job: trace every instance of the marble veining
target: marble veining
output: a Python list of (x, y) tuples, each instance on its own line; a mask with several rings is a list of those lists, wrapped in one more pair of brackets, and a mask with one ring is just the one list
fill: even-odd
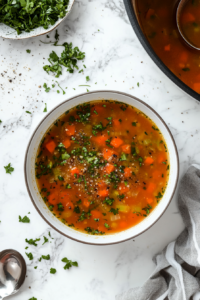
[[(89, 90), (105, 89), (122, 91), (138, 97), (153, 107), (162, 117), (168, 125), (175, 139), (178, 148), (180, 159), (180, 178), (191, 163), (200, 163), (200, 124), (199, 120), (200, 104), (182, 91), (162, 73), (150, 58), (140, 44), (128, 20), (122, 0), (99, 1), (89, 0), (75, 0), (72, 11), (66, 20), (59, 26), (60, 42), (71, 42), (86, 53), (84, 73), (69, 74), (64, 70), (58, 82), (66, 91), (65, 95), (57, 93), (57, 87), (46, 93), (42, 87), (45, 81), (49, 87), (56, 79), (45, 72), (42, 67), (47, 63), (48, 54), (53, 50), (61, 54), (62, 48), (41, 42), (54, 41), (55, 32), (50, 33), (50, 38), (43, 36), (19, 41), (13, 40), (0, 39), (0, 118), (0, 176), (0, 249), (14, 248), (22, 253), (26, 260), (28, 268), (26, 281), (20, 292), (9, 299), (22, 300), (27, 300), (33, 297), (42, 300), (66, 299), (109, 300), (114, 299), (115, 295), (135, 286), (142, 285), (152, 272), (155, 266), (151, 259), (157, 252), (161, 250), (183, 230), (183, 223), (177, 208), (177, 191), (166, 212), (155, 225), (142, 235), (134, 239), (117, 245), (101, 247), (80, 244), (62, 236), (49, 227), (41, 218), (32, 205), (25, 187), (23, 171), (24, 156), (28, 140), (37, 125), (45, 115), (43, 111), (46, 103), (48, 111), (66, 99), (80, 93), (86, 92), (86, 87), (79, 87), (86, 83), (86, 76), (90, 76)], [(64, 264), (60, 261), (64, 257), (78, 261), (80, 267), (67, 270), (63, 269)], [(24, 239), (39, 238), (43, 239), (43, 235), (50, 239), (44, 246), (40, 240), (37, 247), (27, 245)], [(24, 216), (29, 213), (31, 224), (18, 223), (18, 215)], [(12, 175), (6, 174), (4, 168), (10, 162), (15, 169)], [(50, 261), (37, 261), (42, 254), (51, 256)], [(24, 252), (33, 252), (34, 260), (30, 262)], [(50, 268), (56, 268), (58, 272), (54, 275), (49, 272)], [(25, 49), (31, 49), (31, 54), (27, 53)], [(49, 238), (49, 230), (54, 239)], [(78, 64), (82, 69), (82, 61)], [(30, 110), (31, 114), (25, 112)], [(25, 250), (26, 245), (30, 247)]]

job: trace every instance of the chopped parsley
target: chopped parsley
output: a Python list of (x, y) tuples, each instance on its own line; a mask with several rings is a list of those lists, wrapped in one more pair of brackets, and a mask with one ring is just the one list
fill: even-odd
[(44, 83), (43, 86), (45, 90), (45, 92), (49, 93), (47, 92), (49, 92), (51, 88), (46, 85), (48, 84)]
[(112, 208), (111, 207), (110, 213), (111, 211), (114, 215), (119, 214), (119, 208), (116, 209)]
[(49, 255), (44, 256), (46, 255), (42, 255), (39, 260), (41, 262), (42, 259), (46, 260), (50, 260), (50, 255), (48, 254)]
[(70, 260), (69, 261), (66, 257), (61, 260), (61, 261), (65, 263), (66, 263), (64, 267), (65, 270), (71, 268), (73, 266), (78, 267), (78, 264), (75, 260), (74, 262)]
[(31, 50), (29, 49), (26, 50), (27, 53), (31, 53)]
[(86, 81), (90, 81), (90, 77), (88, 76), (86, 76)]
[(54, 268), (51, 268), (50, 271), (51, 274), (54, 274), (58, 271)]
[(25, 239), (26, 242), (31, 245), (37, 246), (36, 242), (40, 241), (40, 237), (39, 239), (34, 239), (36, 240), (31, 239), (27, 240), (29, 239)]
[(11, 163), (10, 163), (6, 166), (4, 166), (4, 167), (6, 171), (6, 173), (10, 174), (15, 170), (13, 169), (15, 168), (11, 167)]
[(79, 69), (77, 63), (78, 60), (81, 60), (85, 58), (85, 53), (80, 51), (78, 47), (73, 47), (72, 43), (68, 43), (66, 42), (60, 45), (64, 47), (63, 53), (62, 51), (60, 58), (53, 50), (50, 54), (48, 60), (50, 64), (51, 65), (46, 65), (42, 68), (49, 74), (51, 71), (55, 76), (57, 79), (61, 74), (62, 76), (62, 67), (64, 66), (67, 70), (70, 73), (74, 73), (74, 69)]
[(30, 223), (30, 219), (26, 216), (25, 215), (22, 219), (21, 216), (19, 216), (19, 222), (26, 223)]
[(26, 253), (25, 251), (25, 253), (29, 259), (29, 260), (33, 260), (33, 254), (31, 253)]
[(43, 237), (44, 239), (44, 243), (41, 245), (43, 245), (49, 241), (48, 238), (47, 239), (44, 235)]
[(43, 111), (43, 112), (47, 112), (47, 103), (45, 103), (45, 107)]

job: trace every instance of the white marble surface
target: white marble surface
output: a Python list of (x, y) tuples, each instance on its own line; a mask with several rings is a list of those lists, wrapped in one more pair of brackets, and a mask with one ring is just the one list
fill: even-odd
[[(148, 231), (133, 240), (117, 245), (101, 247), (80, 244), (63, 237), (53, 230), (43, 221), (34, 208), (27, 193), (24, 181), (23, 169), (24, 155), (28, 141), (35, 127), (44, 116), (44, 103), (47, 103), (48, 111), (66, 98), (86, 91), (86, 87), (77, 87), (81, 84), (85, 84), (85, 78), (88, 74), (91, 78), (89, 90), (102, 89), (110, 89), (124, 91), (142, 99), (154, 108), (164, 119), (169, 126), (176, 141), (180, 157), (180, 178), (191, 163), (200, 163), (200, 124), (199, 120), (200, 104), (186, 95), (163, 74), (148, 56), (135, 35), (126, 15), (122, 0), (80, 1), (76, 0), (72, 12), (68, 18), (59, 28), (61, 42), (72, 42), (86, 52), (85, 64), (87, 68), (83, 75), (76, 72), (72, 75), (65, 72), (58, 80), (62, 87), (68, 87), (66, 95), (58, 94), (54, 90), (46, 94), (43, 88), (39, 88), (45, 81), (49, 86), (54, 78), (43, 71), (42, 66), (47, 63), (47, 57), (52, 49), (59, 52), (62, 48), (43, 44), (39, 40), (48, 41), (45, 36), (22, 41), (16, 41), (0, 39), (0, 117), (2, 121), (0, 128), (0, 249), (14, 248), (25, 255), (26, 239), (47, 236), (49, 229), (54, 238), (53, 242), (41, 246), (40, 242), (38, 247), (30, 246), (28, 250), (34, 254), (34, 261), (30, 261), (26, 258), (28, 269), (26, 281), (20, 292), (9, 299), (27, 300), (33, 296), (39, 300), (67, 299), (72, 300), (82, 299), (86, 300), (112, 300), (116, 294), (135, 286), (142, 285), (150, 275), (154, 268), (152, 257), (170, 241), (176, 238), (183, 228), (183, 224), (177, 208), (177, 192), (162, 218)], [(64, 271), (61, 259), (66, 256), (70, 259), (78, 261), (79, 267)], [(18, 223), (18, 215), (25, 216), (29, 211), (31, 224)], [(41, 254), (51, 254), (51, 261), (36, 262)], [(11, 175), (5, 173), (4, 166), (11, 163), (15, 170)], [(57, 274), (53, 275), (48, 272), (51, 267), (57, 268)], [(26, 53), (26, 49), (31, 49), (31, 54)], [(51, 32), (51, 41), (55, 33)], [(27, 109), (32, 115), (25, 113)], [(140, 88), (136, 85), (140, 81)], [(34, 269), (37, 264), (38, 268)]]

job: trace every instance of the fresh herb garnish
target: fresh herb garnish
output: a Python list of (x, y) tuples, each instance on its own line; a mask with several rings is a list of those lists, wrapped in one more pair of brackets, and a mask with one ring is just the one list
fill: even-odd
[(10, 163), (6, 166), (4, 166), (4, 167), (6, 171), (6, 173), (10, 174), (15, 170), (13, 169), (15, 168), (11, 167), (11, 163)]
[(47, 239), (44, 235), (43, 237), (44, 239), (44, 243), (41, 245), (43, 245), (48, 242), (48, 237)]
[(46, 65), (42, 68), (48, 73), (50, 72), (54, 73), (55, 77), (58, 78), (62, 73), (62, 66), (66, 67), (66, 68), (69, 73), (73, 73), (75, 69), (79, 69), (77, 63), (78, 60), (81, 60), (85, 58), (85, 53), (80, 51), (78, 47), (73, 47), (72, 43), (69, 43), (65, 42), (65, 43), (61, 45), (65, 48), (64, 49), (60, 57), (53, 50), (50, 54), (48, 60), (49, 61), (51, 65)]
[(23, 32), (29, 32), (36, 28), (40, 27), (40, 26), (46, 29), (55, 24), (60, 17), (62, 19), (66, 14), (69, 2), (69, 0), (56, 0), (58, 1), (52, 0), (53, 1), (44, 0), (41, 2), (40, 0), (28, 1), (22, 0), (14, 3), (6, 0), (1, 0), (0, 19), (0, 23), (3, 23), (17, 31), (17, 34), (21, 34)]
[(54, 268), (51, 268), (50, 271), (51, 274), (54, 274), (58, 271)]
[(106, 204), (111, 206), (113, 204), (114, 200), (113, 198), (106, 197), (104, 201), (103, 202), (103, 203), (107, 203)]
[(49, 92), (51, 88), (46, 85), (48, 84), (44, 83), (43, 86), (45, 90), (45, 92), (49, 93), (47, 92)]
[(25, 239), (26, 242), (31, 245), (37, 246), (36, 242), (40, 241), (40, 237), (39, 239), (34, 239), (36, 240), (31, 239), (27, 240), (29, 239)]
[(71, 268), (73, 266), (78, 267), (78, 264), (75, 260), (74, 262), (70, 260), (69, 261), (66, 257), (61, 260), (61, 261), (65, 263), (66, 263), (64, 267), (65, 270)]
[(44, 256), (46, 255), (42, 255), (39, 260), (41, 262), (42, 259), (46, 260), (50, 260), (50, 255), (48, 254), (49, 255)]
[(29, 260), (33, 260), (33, 254), (31, 253), (27, 253), (25, 252), (27, 256), (29, 259)]
[(116, 209), (112, 208), (111, 207), (110, 212), (112, 212), (114, 215), (119, 214), (119, 208)]
[(43, 111), (43, 112), (47, 112), (47, 104), (45, 102), (45, 107)]
[(30, 223), (30, 219), (26, 216), (25, 215), (22, 219), (21, 216), (19, 216), (19, 222), (26, 223)]
[(29, 49), (26, 50), (27, 53), (31, 53), (31, 50)]

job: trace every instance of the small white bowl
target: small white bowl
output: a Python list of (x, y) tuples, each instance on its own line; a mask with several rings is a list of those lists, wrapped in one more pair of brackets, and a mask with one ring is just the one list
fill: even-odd
[(18, 35), (16, 30), (2, 23), (0, 23), (0, 37), (2, 37), (8, 39), (13, 39), (20, 40), (28, 38), (35, 37), (46, 34), (50, 33), (53, 30), (58, 27), (63, 20), (65, 20), (71, 11), (73, 5), (75, 0), (69, 0), (69, 4), (67, 10), (66, 9), (66, 14), (63, 19), (58, 19), (58, 20), (54, 25), (50, 26), (49, 27), (48, 29), (44, 29), (42, 26), (37, 28), (36, 28), (30, 32), (23, 32), (19, 35)]
[[(170, 130), (160, 116), (148, 105), (142, 101), (130, 95), (124, 93), (113, 91), (95, 91), (76, 96), (65, 101), (57, 106), (50, 112), (49, 112), (36, 128), (30, 140), (26, 151), (24, 168), (26, 185), (30, 197), (35, 207), (44, 220), (57, 231), (65, 236), (77, 241), (84, 243), (96, 245), (105, 245), (118, 243), (133, 238), (147, 230), (149, 228), (160, 218), (167, 208), (174, 194), (177, 185), (179, 173), (179, 160), (176, 146)], [(136, 226), (118, 233), (100, 236), (86, 234), (75, 230), (67, 226), (57, 219), (46, 206), (38, 190), (35, 177), (35, 159), (37, 151), (43, 136), (56, 119), (57, 119), (66, 111), (80, 104), (95, 100), (100, 100), (103, 99), (109, 99), (119, 101), (133, 106), (145, 113), (155, 123), (162, 133), (165, 139), (169, 151), (170, 167), (170, 172), (168, 186), (161, 201), (148, 217)]]

